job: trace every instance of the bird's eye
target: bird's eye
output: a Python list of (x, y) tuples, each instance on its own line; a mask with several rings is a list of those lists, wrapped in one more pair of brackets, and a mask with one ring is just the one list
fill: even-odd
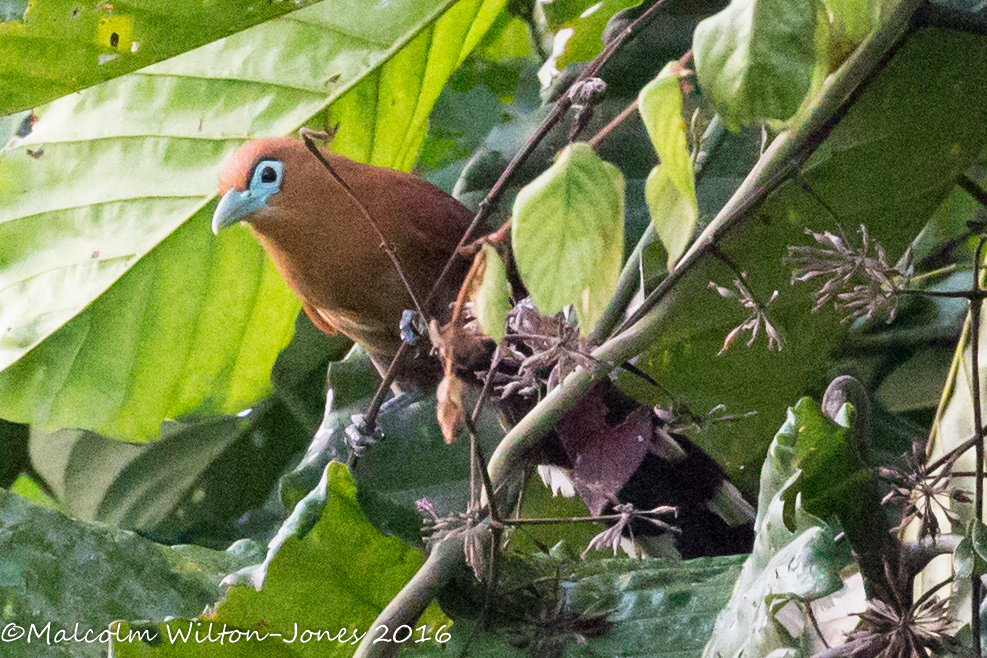
[(267, 166), (262, 169), (260, 179), (262, 183), (273, 183), (277, 181), (277, 173), (273, 167)]

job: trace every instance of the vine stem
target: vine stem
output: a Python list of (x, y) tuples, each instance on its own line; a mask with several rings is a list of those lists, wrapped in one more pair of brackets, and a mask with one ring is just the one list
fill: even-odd
[[(645, 304), (620, 327), (617, 333), (592, 352), (593, 361), (572, 372), (507, 433), (490, 458), (489, 474), (495, 490), (508, 501), (530, 455), (566, 412), (572, 409), (585, 394), (612, 370), (611, 364), (620, 364), (639, 354), (665, 330), (665, 319), (656, 306), (710, 250), (712, 246), (741, 224), (743, 219), (805, 162), (852, 106), (861, 92), (905, 40), (912, 26), (912, 18), (925, 0), (903, 0), (888, 17), (884, 25), (870, 35), (838, 72), (829, 78), (811, 112), (802, 116), (796, 126), (777, 138), (739, 188), (670, 273), (648, 297)], [(389, 625), (414, 624), (463, 559), (464, 534), (460, 533), (437, 544), (420, 570), (387, 606), (374, 623)], [(594, 74), (641, 21), (653, 15), (662, 2), (655, 4), (609, 45), (586, 71)], [(375, 643), (365, 638), (355, 653), (355, 658), (385, 658), (393, 655), (399, 646), (393, 643)], [(562, 98), (553, 111), (553, 115), (569, 103)], [(471, 532), (487, 531), (485, 523)], [(540, 129), (536, 137), (549, 131)]]
[[(434, 297), (447, 284), (452, 268), (462, 249), (474, 240), (478, 231), (496, 208), (511, 181), (519, 168), (548, 134), (563, 118), (573, 104), (572, 91), (577, 85), (597, 75), (603, 67), (624, 44), (634, 37), (657, 17), (659, 11), (668, 0), (658, 0), (608, 43), (600, 54), (577, 77), (553, 107), (536, 132), (513, 158), (479, 206), (479, 210), (446, 263), (422, 306), (427, 309)], [(365, 415), (366, 430), (371, 434), (375, 431), (377, 416), (396, 373), (396, 365), (407, 350), (406, 343), (402, 343), (369, 406)]]
[[(975, 517), (978, 524), (983, 522), (984, 490), (983, 480), (984, 470), (984, 441), (979, 363), (979, 358), (982, 300), (980, 296), (980, 270), (984, 248), (987, 243), (987, 237), (982, 237), (978, 243), (975, 255), (970, 305), (971, 331), (971, 385), (973, 402), (976, 463), (975, 496)], [(972, 591), (971, 602), (971, 627), (973, 650), (976, 656), (982, 656), (980, 606), (982, 595), (982, 584), (981, 575), (975, 571), (971, 576)]]

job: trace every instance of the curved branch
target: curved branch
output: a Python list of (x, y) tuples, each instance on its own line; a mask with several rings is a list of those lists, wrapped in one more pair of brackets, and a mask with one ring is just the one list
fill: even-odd
[[(925, 0), (905, 0), (896, 9), (882, 28), (870, 36), (838, 73), (829, 80), (819, 100), (797, 126), (777, 138), (740, 187), (679, 262), (678, 266), (651, 294), (639, 310), (618, 328), (617, 333), (592, 352), (594, 367), (579, 367), (551, 392), (506, 435), (490, 458), (489, 472), (495, 491), (512, 481), (527, 464), (528, 457), (566, 412), (570, 410), (595, 383), (608, 376), (614, 366), (637, 356), (658, 338), (665, 327), (666, 318), (657, 306), (694, 266), (716, 246), (722, 237), (742, 224), (744, 219), (803, 164), (844, 116), (864, 88), (905, 40), (912, 26), (912, 17)], [(461, 559), (464, 537), (449, 539), (435, 546), (425, 565), (378, 617), (376, 622), (390, 625), (413, 624), (451, 575), (453, 567)], [(587, 70), (592, 76), (618, 48), (635, 27), (663, 4), (660, 0), (604, 50)], [(356, 658), (388, 658), (398, 649), (391, 643), (372, 644), (365, 638), (355, 654)], [(568, 107), (565, 95), (556, 108)], [(486, 531), (482, 523), (473, 532)]]

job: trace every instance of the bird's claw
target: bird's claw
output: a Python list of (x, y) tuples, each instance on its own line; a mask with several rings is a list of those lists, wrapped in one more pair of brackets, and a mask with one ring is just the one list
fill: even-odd
[(376, 444), (377, 440), (374, 435), (369, 429), (362, 414), (352, 415), (352, 423), (346, 427), (345, 432), (348, 444), (352, 453), (356, 457), (360, 457), (364, 451), (368, 446)]
[(426, 322), (422, 315), (415, 311), (410, 309), (405, 309), (402, 313), (399, 329), (402, 341), (410, 345), (416, 345), (422, 336), (427, 335), (428, 329)]

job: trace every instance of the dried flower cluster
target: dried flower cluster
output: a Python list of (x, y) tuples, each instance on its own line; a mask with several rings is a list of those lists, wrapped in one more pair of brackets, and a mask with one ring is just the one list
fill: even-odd
[[(795, 267), (790, 282), (805, 282), (818, 278), (824, 278), (823, 286), (814, 293), (815, 301), (813, 312), (817, 311), (832, 300), (837, 310), (847, 312), (842, 322), (850, 322), (862, 318), (869, 319), (880, 313), (886, 313), (888, 324), (895, 318), (898, 304), (898, 292), (907, 286), (910, 276), (910, 250), (903, 256), (901, 268), (889, 265), (885, 249), (877, 242), (872, 240), (863, 224), (860, 229), (862, 241), (860, 248), (852, 247), (841, 228), (839, 237), (829, 232), (817, 233), (806, 228), (806, 234), (811, 236), (820, 246), (790, 246), (786, 261)], [(869, 254), (873, 245), (874, 255)]]
[(633, 542), (633, 533), (631, 524), (634, 519), (642, 519), (651, 523), (664, 532), (679, 532), (679, 530), (655, 517), (668, 514), (677, 515), (677, 508), (669, 506), (662, 506), (646, 511), (639, 511), (630, 503), (615, 505), (614, 511), (621, 516), (614, 524), (595, 536), (588, 544), (580, 557), (584, 558), (592, 550), (605, 550), (612, 547), (614, 555), (617, 555), (623, 533), (627, 530)]
[(473, 569), (476, 579), (481, 581), (486, 564), (486, 552), (488, 539), (492, 536), (489, 530), (477, 532), (472, 532), (478, 525), (480, 519), (478, 514), (474, 512), (469, 512), (443, 517), (439, 516), (433, 503), (426, 498), (416, 499), (416, 509), (423, 519), (423, 533), (426, 543), (430, 546), (461, 533), (466, 533), (464, 545), (465, 562)]
[(736, 291), (718, 285), (713, 282), (709, 282), (709, 287), (714, 288), (721, 297), (729, 299), (736, 299), (744, 309), (748, 310), (749, 314), (747, 319), (728, 333), (719, 354), (725, 352), (739, 335), (745, 332), (750, 332), (750, 338), (745, 345), (749, 347), (754, 343), (762, 327), (768, 338), (768, 348), (780, 351), (784, 345), (784, 339), (781, 332), (771, 323), (765, 310), (777, 299), (778, 292), (774, 291), (769, 300), (763, 304), (756, 300), (753, 294), (747, 286), (741, 279), (736, 279), (734, 283)]
[(578, 366), (590, 367), (596, 362), (588, 355), (589, 343), (580, 336), (578, 327), (568, 325), (562, 313), (550, 317), (539, 314), (529, 299), (524, 299), (514, 306), (509, 313), (499, 367), (494, 380), (495, 390), (505, 399), (515, 394), (525, 397), (538, 397), (545, 391), (550, 391)]
[(959, 517), (944, 504), (945, 499), (968, 503), (973, 501), (969, 492), (959, 489), (950, 489), (948, 473), (930, 473), (927, 469), (923, 443), (917, 442), (913, 447), (913, 454), (905, 455), (905, 468), (889, 467), (877, 468), (879, 476), (889, 482), (892, 490), (884, 497), (882, 504), (896, 503), (904, 504), (901, 523), (893, 530), (901, 530), (918, 518), (921, 522), (919, 536), (938, 537), (942, 531), (937, 515), (938, 511), (953, 525), (960, 523)]
[(946, 616), (947, 600), (932, 597), (925, 600), (920, 599), (901, 614), (892, 606), (882, 601), (873, 599), (869, 601), (867, 610), (860, 614), (861, 626), (848, 636), (846, 644), (839, 648), (846, 650), (840, 655), (853, 656), (873, 656), (879, 658), (924, 658), (935, 655), (941, 655), (956, 647), (956, 641), (949, 636), (950, 624)]

